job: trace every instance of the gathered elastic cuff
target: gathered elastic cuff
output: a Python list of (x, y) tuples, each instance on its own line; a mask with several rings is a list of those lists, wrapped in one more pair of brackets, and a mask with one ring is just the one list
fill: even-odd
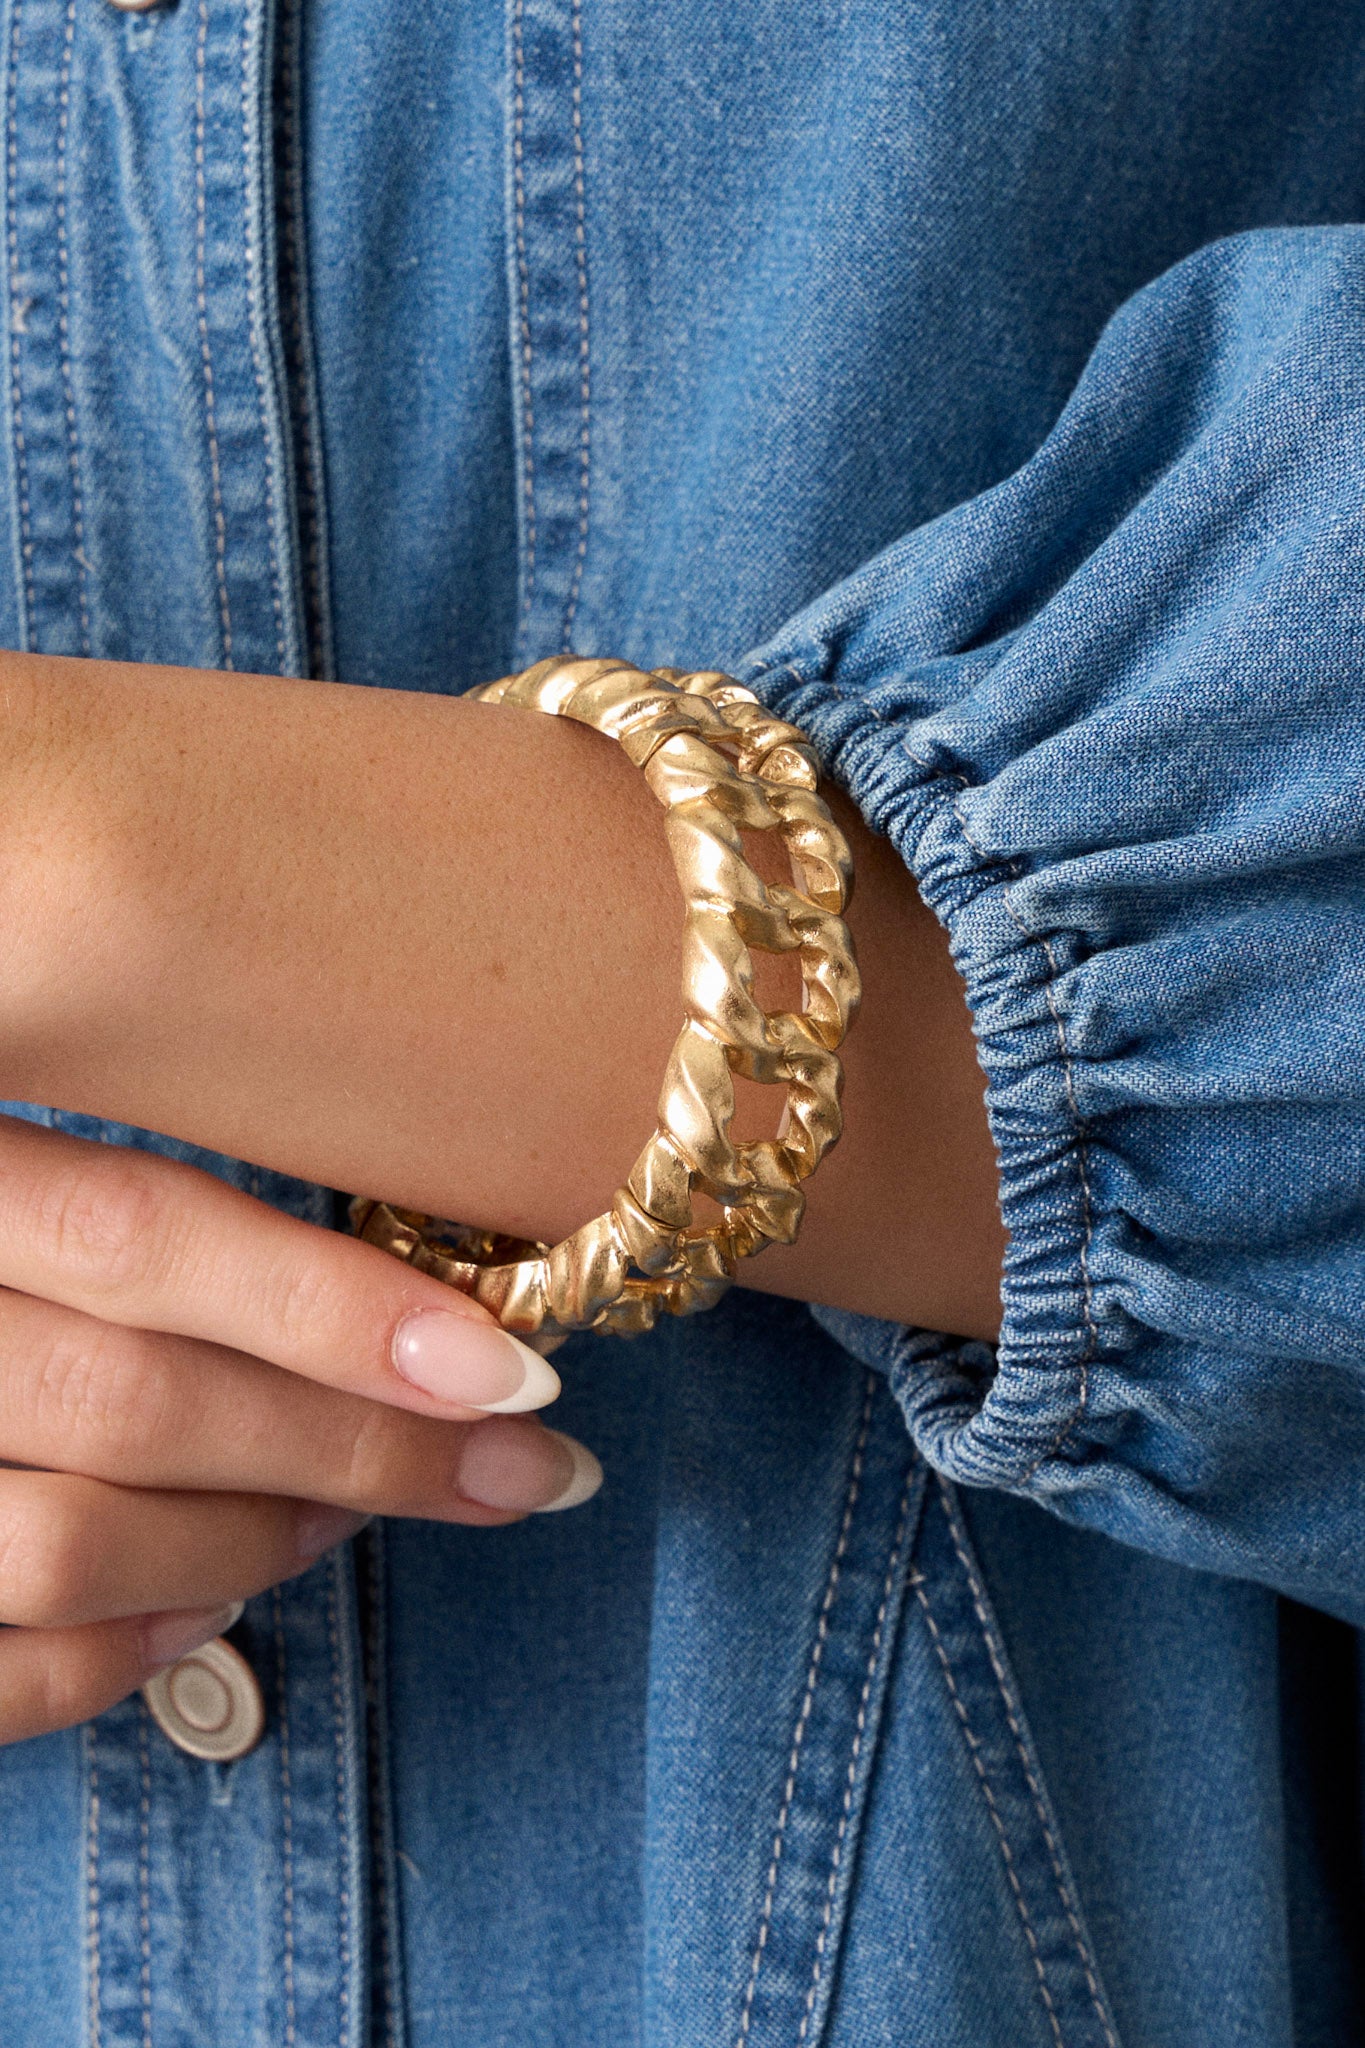
[(1011, 910), (1010, 887), (1018, 870), (975, 847), (962, 813), (962, 775), (915, 754), (917, 720), (879, 715), (873, 694), (848, 697), (828, 679), (754, 665), (740, 676), (775, 712), (809, 732), (831, 777), (849, 792), (872, 828), (886, 834), (914, 875), (922, 896), (946, 928), (971, 1007), (1000, 1172), (1000, 1201), (1008, 1233), (1001, 1337), (996, 1347), (833, 1310), (813, 1311), (843, 1346), (886, 1375), (920, 1449), (939, 1469), (962, 1482), (1045, 1492), (1053, 1482), (1074, 1485), (1076, 1461), (1086, 1457), (1095, 1361), (1132, 1343), (1133, 1325), (1111, 1298), (1102, 1312), (1092, 1280), (1091, 1255), (1096, 1223), (1087, 1135), (1078, 1108), (1065, 1020), (1053, 990), (1074, 949), (1064, 935), (1033, 938)]

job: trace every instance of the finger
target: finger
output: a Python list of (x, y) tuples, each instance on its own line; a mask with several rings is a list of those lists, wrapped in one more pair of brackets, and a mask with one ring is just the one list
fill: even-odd
[(204, 1607), (245, 1600), (300, 1573), (362, 1525), (366, 1518), (352, 1511), (253, 1496), (161, 1493), (112, 1487), (63, 1475), (7, 1472), (0, 1487), (0, 1622), (10, 1626), (50, 1629), (73, 1627), (151, 1609)]
[(291, 1496), (382, 1514), (482, 1523), (540, 1509), (580, 1471), (599, 1481), (601, 1471), (589, 1452), (530, 1417), (493, 1417), (474, 1424), (448, 1423), (335, 1391), (219, 1346), (110, 1324), (36, 1298), (0, 1293), (0, 1459), (143, 1488), (230, 1491)]
[[(296, 1575), (369, 1519), (359, 1509), (253, 1493), (173, 1493), (56, 1473), (0, 1469), (0, 1622), (33, 1628), (64, 1628), (152, 1608), (199, 1608), (251, 1596)], [(597, 1490), (598, 1461), (585, 1469), (564, 1437), (532, 1425), (519, 1425), (512, 1459), (500, 1453), (490, 1484), (479, 1468), (484, 1432), (470, 1432), (469, 1453), (479, 1491), (504, 1497), (468, 1503), (457, 1518), (482, 1525), (574, 1506)], [(499, 1420), (486, 1430), (506, 1430), (517, 1425)]]
[(430, 1414), (514, 1413), (542, 1407), (560, 1391), (554, 1368), (464, 1295), (368, 1244), (290, 1217), (186, 1163), (82, 1139), (7, 1117), (0, 1119), (0, 1284), (120, 1323), (200, 1338), (253, 1354), (298, 1374), (407, 1409)]
[[(150, 1609), (196, 1607), (248, 1598), (297, 1574), (361, 1526), (367, 1515), (331, 1505), (255, 1494), (165, 1491), (133, 1488), (71, 1475), (10, 1468), (0, 1472), (0, 1622), (29, 1627), (67, 1627)], [(576, 1504), (596, 1488), (561, 1436), (530, 1425), (519, 1426), (515, 1460), (503, 1460), (502, 1486), (528, 1504), (472, 1506), (463, 1518), (486, 1524), (534, 1511), (551, 1512)], [(469, 1457), (477, 1465), (482, 1431), (470, 1432)], [(516, 1427), (503, 1420), (488, 1429)]]
[(363, 1518), (338, 1509), (317, 1510), (306, 1503), (233, 1494), (185, 1494), (131, 1489), (62, 1474), (9, 1470), (0, 1474), (0, 1622), (24, 1627), (66, 1628), (154, 1609), (215, 1607), (249, 1597), (296, 1574), (359, 1526)]
[(113, 1706), (162, 1668), (221, 1633), (235, 1616), (235, 1606), (185, 1613), (151, 1614), (110, 1622), (56, 1629), (0, 1628), (0, 1745), (26, 1740), (89, 1720)]

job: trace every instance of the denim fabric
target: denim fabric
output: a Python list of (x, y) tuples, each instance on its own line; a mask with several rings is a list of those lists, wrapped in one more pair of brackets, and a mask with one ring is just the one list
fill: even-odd
[[(637, 0), (433, 0), (421, 11), (293, 0), (186, 0), (134, 16), (91, 0), (4, 0), (8, 376), (0, 448), (0, 644), (453, 691), (556, 648), (737, 667), (798, 720), (948, 925), (977, 1021), (1011, 1238), (1000, 1350), (748, 1295), (630, 1345), (567, 1345), (563, 1420), (603, 1454), (609, 1483), (585, 1510), (495, 1533), (391, 1522), (249, 1608), (235, 1635), (266, 1691), (267, 1737), (242, 1763), (206, 1767), (171, 1750), (135, 1700), (80, 1730), (0, 1752), (0, 2043), (5, 2048), (599, 2048), (1338, 2048), (1362, 2034), (1363, 1267), (1360, 417), (1365, 390), (1365, 5), (1113, 0), (1103, 8), (798, 0), (644, 9)], [(341, 1220), (335, 1194), (123, 1126), (10, 1104), (88, 1136), (174, 1151), (319, 1224)]]
[(837, 1322), (840, 1335), (888, 1371), (923, 1451), (956, 1479), (1024, 1488), (1068, 1516), (1186, 1562), (1256, 1578), (1365, 1622), (1365, 1095), (1365, 547), (1358, 442), (1365, 420), (1365, 230), (1252, 235), (1217, 244), (1168, 273), (1115, 316), (1052, 436), (1013, 478), (901, 541), (791, 625), (751, 665), (769, 701), (808, 727), (867, 812), (901, 849), (949, 930), (976, 1015), (1011, 1239), (998, 1369), (983, 1387), (975, 1359), (903, 1331)]

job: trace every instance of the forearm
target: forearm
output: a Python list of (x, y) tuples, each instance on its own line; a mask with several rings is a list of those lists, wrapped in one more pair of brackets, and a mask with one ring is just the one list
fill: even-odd
[[(679, 1010), (680, 903), (653, 797), (618, 748), (566, 722), (454, 699), (269, 679), (5, 655), (11, 860), (1, 885), (8, 957), (0, 997), (0, 1082), (6, 1093), (138, 1123), (314, 1180), (536, 1237), (556, 1238), (605, 1206), (648, 1133)], [(744, 1275), (755, 1286), (972, 1334), (994, 1333), (1001, 1248), (994, 1169), (966, 1006), (942, 936), (897, 857), (844, 808), (859, 880), (851, 916), (865, 981), (864, 1009), (846, 1045), (846, 1136), (809, 1186), (809, 1214), (797, 1247), (766, 1252)]]

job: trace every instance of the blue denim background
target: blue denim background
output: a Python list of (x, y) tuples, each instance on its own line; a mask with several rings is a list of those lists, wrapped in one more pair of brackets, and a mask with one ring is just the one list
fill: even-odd
[[(227, 1770), (173, 1752), (133, 1701), (82, 1730), (0, 1753), (0, 2040), (5, 2048), (632, 2043), (668, 2048), (1334, 2048), (1360, 2035), (1362, 1494), (1361, 415), (1365, 10), (1354, 4), (943, 5), (522, 0), (367, 10), (347, 0), (187, 0), (142, 17), (62, 0), (5, 4), (7, 319), (0, 644), (454, 690), (556, 647), (737, 666), (798, 719), (949, 925), (976, 1015), (1012, 1236), (1001, 1352), (737, 1293), (711, 1315), (630, 1346), (568, 1346), (564, 1419), (604, 1455), (609, 1485), (578, 1515), (493, 1534), (395, 1522), (250, 1607), (236, 1634), (267, 1692), (266, 1741)], [(17, 1105), (96, 1138), (170, 1148), (321, 1224), (338, 1219), (334, 1195), (127, 1128)]]

